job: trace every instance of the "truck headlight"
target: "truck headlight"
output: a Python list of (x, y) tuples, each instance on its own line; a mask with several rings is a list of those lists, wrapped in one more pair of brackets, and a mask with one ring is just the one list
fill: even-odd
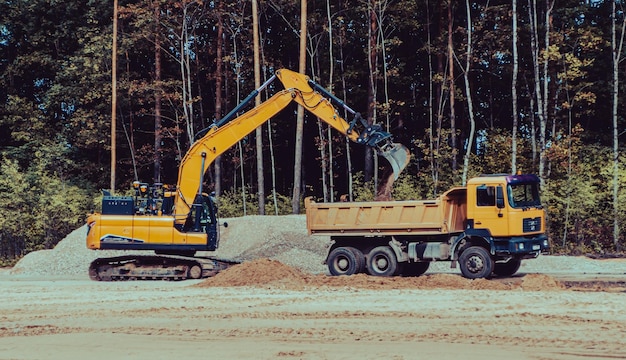
[(524, 243), (520, 243), (519, 245), (519, 249), (522, 250), (526, 249), (525, 248)]

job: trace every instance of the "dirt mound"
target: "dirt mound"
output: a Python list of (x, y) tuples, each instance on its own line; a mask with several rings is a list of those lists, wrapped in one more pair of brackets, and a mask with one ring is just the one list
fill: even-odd
[(455, 274), (434, 274), (415, 277), (379, 277), (360, 274), (349, 276), (338, 276), (312, 275), (272, 259), (265, 258), (247, 261), (222, 271), (214, 277), (205, 280), (196, 286), (203, 287), (221, 287), (258, 286), (272, 288), (298, 290), (308, 288), (353, 288), (367, 290), (420, 289), (456, 289), (479, 290), (505, 290), (520, 289), (530, 291), (561, 290), (565, 288), (551, 276), (536, 274), (529, 274), (516, 284), (484, 279), (471, 280)]
[(532, 291), (551, 291), (562, 290), (566, 288), (558, 281), (552, 277), (547, 275), (541, 274), (526, 274), (522, 280), (520, 286), (523, 290)]
[(279, 288), (288, 289), (301, 288), (305, 286), (310, 276), (300, 270), (281, 263), (278, 261), (265, 258), (245, 262), (231, 267), (217, 274), (215, 277), (208, 278), (197, 285), (201, 287), (224, 287), (247, 286), (269, 286)]

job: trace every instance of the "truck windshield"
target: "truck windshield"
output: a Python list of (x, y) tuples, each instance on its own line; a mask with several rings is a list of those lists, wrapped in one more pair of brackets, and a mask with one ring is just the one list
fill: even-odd
[(534, 182), (530, 183), (514, 182), (516, 183), (509, 183), (507, 186), (508, 199), (511, 207), (516, 208), (541, 207), (541, 203), (539, 193), (539, 184)]

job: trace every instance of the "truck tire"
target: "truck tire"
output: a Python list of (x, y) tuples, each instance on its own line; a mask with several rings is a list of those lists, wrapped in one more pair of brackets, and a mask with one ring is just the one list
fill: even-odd
[(339, 247), (333, 250), (332, 250), (327, 259), (327, 264), (330, 274), (334, 276), (345, 275), (352, 275), (356, 273), (359, 267), (359, 260), (351, 248), (347, 247)]
[(411, 263), (404, 263), (402, 266), (402, 276), (409, 277), (415, 277), (423, 275), (428, 269), (430, 264), (430, 262), (415, 262)]
[(473, 246), (464, 250), (459, 257), (459, 266), (462, 273), (465, 278), (471, 279), (486, 278), (490, 277), (493, 270), (493, 265), (494, 263), (488, 252), (485, 248), (478, 246)]
[(521, 259), (513, 258), (508, 261), (504, 263), (495, 263), (493, 271), (495, 275), (505, 277), (511, 276), (515, 274), (519, 269), (521, 265)]
[(346, 247), (351, 251), (352, 251), (357, 261), (357, 266), (355, 274), (361, 273), (365, 272), (366, 268), (366, 263), (365, 256), (362, 251), (356, 248), (352, 247)]
[(367, 257), (367, 268), (370, 275), (379, 276), (391, 276), (396, 275), (399, 267), (396, 257), (392, 249), (387, 246), (379, 246), (370, 251)]

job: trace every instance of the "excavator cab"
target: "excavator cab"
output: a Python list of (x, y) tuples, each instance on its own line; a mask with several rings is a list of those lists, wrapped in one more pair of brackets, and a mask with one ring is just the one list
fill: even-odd
[[(193, 204), (191, 205), (189, 214), (187, 216), (186, 220), (182, 226), (177, 224), (175, 226), (180, 231), (186, 233), (191, 232), (207, 234), (207, 247), (212, 251), (217, 249), (219, 237), (218, 227), (217, 208), (214, 197), (204, 193), (196, 197)], [(227, 223), (223, 225), (227, 228)]]

